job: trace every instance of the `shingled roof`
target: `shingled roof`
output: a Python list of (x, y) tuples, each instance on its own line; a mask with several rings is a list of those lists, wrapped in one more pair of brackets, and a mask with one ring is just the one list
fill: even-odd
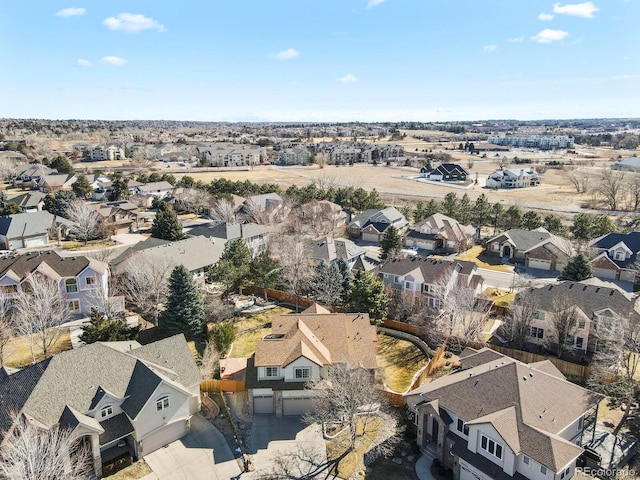
[(54, 251), (47, 251), (43, 252), (30, 252), (25, 254), (0, 258), (0, 277), (12, 272), (14, 276), (22, 280), (34, 271), (44, 268), (44, 264), (61, 277), (73, 277), (78, 275), (86, 268), (91, 265), (97, 271), (104, 273), (106, 269), (106, 264), (85, 256), (71, 257), (62, 257)]

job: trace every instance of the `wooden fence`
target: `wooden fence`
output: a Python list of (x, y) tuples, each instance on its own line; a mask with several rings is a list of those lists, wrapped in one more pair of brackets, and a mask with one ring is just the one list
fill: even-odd
[(422, 329), (420, 327), (403, 322), (400, 322), (389, 319), (385, 319), (382, 326), (392, 329), (397, 330), (414, 335), (418, 336), (422, 333)]
[(233, 380), (225, 379), (221, 380), (209, 379), (201, 382), (200, 388), (201, 392), (206, 392), (210, 393), (217, 392), (238, 392), (246, 390), (245, 381), (243, 380)]

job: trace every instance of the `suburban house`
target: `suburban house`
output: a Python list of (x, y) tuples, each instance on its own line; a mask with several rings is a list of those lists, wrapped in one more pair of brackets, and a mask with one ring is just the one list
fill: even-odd
[(17, 167), (16, 171), (16, 175), (13, 181), (13, 186), (31, 189), (43, 176), (57, 173), (57, 170), (53, 169), (41, 164), (24, 164)]
[(189, 230), (189, 235), (194, 237), (199, 236), (209, 237), (218, 240), (223, 243), (240, 239), (245, 243), (253, 255), (257, 255), (267, 247), (269, 239), (270, 229), (266, 226), (254, 223), (223, 223), (212, 226), (210, 225), (197, 225)]
[(15, 203), (20, 208), (21, 212), (25, 213), (29, 212), (29, 213), (42, 211), (44, 204), (44, 199), (46, 196), (46, 194), (38, 191), (29, 191), (14, 197), (7, 199), (7, 203)]
[(291, 209), (277, 193), (268, 193), (266, 194), (254, 195), (247, 198), (236, 210), (238, 218), (251, 222), (266, 224), (278, 223), (285, 220), (290, 213)]
[(405, 245), (408, 247), (413, 247), (430, 251), (443, 250), (447, 252), (456, 253), (466, 250), (474, 244), (478, 235), (476, 228), (470, 225), (463, 225), (454, 219), (439, 213), (435, 213), (429, 217), (417, 223), (413, 228), (409, 230), (405, 238)]
[(11, 374), (4, 369), (0, 370), (0, 445), (13, 426), (12, 411), (41, 428), (49, 429), (55, 425), (71, 429), (73, 435), (80, 439), (92, 454), (94, 474), (99, 477), (116, 471), (115, 465), (126, 465), (186, 435), (189, 431), (191, 417), (200, 410), (200, 375), (184, 336), (178, 335), (143, 346), (135, 342), (112, 342), (96, 343), (64, 352)]
[(445, 467), (453, 470), (453, 478), (460, 480), (544, 480), (571, 479), (574, 475), (577, 461), (584, 449), (580, 446), (590, 442), (595, 431), (598, 406), (603, 397), (566, 380), (560, 371), (549, 361), (526, 364), (488, 349), (474, 350), (467, 347), (460, 355), (461, 370), (423, 384), (405, 395), (416, 433), (416, 441), (422, 451), (432, 451)]
[(114, 202), (87, 204), (98, 213), (102, 221), (102, 225), (112, 234), (117, 234), (126, 233), (139, 230), (141, 225), (146, 225), (145, 214), (141, 213), (137, 211), (138, 207), (127, 201), (118, 201)]
[(54, 174), (44, 175), (36, 182), (32, 181), (34, 187), (36, 187), (41, 193), (54, 193), (58, 191), (71, 191), (73, 183), (77, 180), (78, 176), (75, 174), (60, 174), (56, 173)]
[(172, 242), (151, 237), (144, 241), (130, 247), (109, 263), (114, 275), (124, 274), (130, 268), (136, 268), (137, 262), (149, 262), (164, 270), (167, 278), (170, 274), (172, 269), (179, 265), (184, 265), (193, 275), (196, 280), (203, 281), (209, 267), (216, 264), (220, 259), (224, 250), (225, 242), (217, 239), (198, 236)]
[(423, 295), (426, 299), (426, 305), (436, 310), (440, 309), (442, 301), (453, 288), (466, 287), (472, 289), (476, 295), (481, 294), (483, 287), (483, 279), (477, 272), (478, 266), (472, 262), (417, 256), (412, 256), (404, 259), (396, 258), (390, 259), (380, 265), (379, 270), (379, 275), (386, 287), (397, 293), (416, 295)]
[(402, 236), (408, 227), (409, 223), (402, 213), (392, 206), (381, 210), (369, 209), (355, 216), (348, 226), (348, 233), (351, 238), (360, 238), (365, 241), (378, 243), (387, 228), (392, 224)]
[(465, 181), (470, 177), (470, 173), (460, 165), (452, 163), (443, 163), (429, 171), (424, 166), (420, 171), (420, 176), (428, 180), (449, 182), (454, 181), (458, 182), (461, 181)]
[(340, 205), (326, 200), (313, 200), (297, 207), (294, 212), (297, 216), (296, 220), (300, 223), (307, 234), (316, 235), (329, 234), (344, 227), (347, 222), (348, 214)]
[(124, 148), (115, 145), (111, 145), (107, 147), (99, 145), (89, 150), (89, 159), (93, 161), (104, 161), (121, 160), (125, 159), (125, 152)]
[(552, 271), (561, 271), (572, 255), (573, 250), (569, 241), (565, 239), (551, 234), (543, 227), (534, 230), (512, 229), (497, 235), (487, 241), (486, 246), (487, 254), (501, 257), (519, 263), (523, 263), (526, 267)]
[(601, 278), (626, 281), (635, 283), (640, 273), (640, 267), (637, 263), (637, 255), (640, 251), (640, 232), (620, 233), (613, 232), (593, 240), (589, 244), (590, 248), (595, 251), (596, 256), (591, 259), (594, 275)]
[(308, 242), (309, 252), (309, 256), (314, 262), (318, 263), (324, 261), (329, 264), (333, 264), (339, 259), (343, 259), (351, 270), (358, 260), (363, 260), (367, 252), (362, 248), (358, 246), (348, 239), (340, 238), (333, 238), (328, 236), (318, 240), (312, 240)]
[(489, 175), (486, 181), (486, 187), (491, 188), (522, 188), (536, 186), (540, 185), (540, 178), (538, 173), (531, 168), (526, 169), (519, 169), (499, 170)]
[(109, 289), (108, 285), (109, 271), (108, 265), (93, 258), (81, 256), (75, 257), (62, 257), (52, 250), (43, 252), (33, 252), (0, 258), (0, 286), (9, 298), (16, 292), (20, 286), (31, 274), (39, 273), (59, 283), (59, 288), (65, 296), (67, 301), (67, 309), (70, 314), (89, 316), (92, 307), (99, 308), (108, 301), (111, 306), (120, 306), (124, 311), (124, 297), (109, 297)]
[(69, 228), (74, 223), (64, 218), (55, 216), (47, 211), (39, 211), (30, 213), (22, 213), (5, 216), (0, 216), (0, 248), (9, 250), (45, 246), (49, 244), (56, 231), (61, 237), (65, 236)]
[(520, 308), (525, 303), (535, 308), (534, 318), (531, 324), (530, 343), (550, 345), (557, 341), (557, 335), (554, 329), (553, 317), (560, 308), (562, 313), (572, 308), (571, 314), (575, 317), (575, 323), (569, 331), (568, 346), (579, 352), (592, 353), (596, 348), (597, 336), (594, 324), (598, 322), (640, 322), (640, 314), (636, 308), (636, 302), (625, 295), (617, 288), (611, 288), (577, 282), (565, 281), (536, 288), (528, 288), (518, 293), (514, 301), (513, 308)]
[(17, 165), (27, 161), (27, 157), (23, 154), (19, 152), (10, 150), (4, 150), (0, 152), (0, 161), (7, 161), (12, 162)]
[(315, 303), (302, 312), (276, 316), (272, 320), (272, 332), (256, 342), (255, 355), (247, 360), (246, 385), (249, 397), (248, 405), (250, 414), (300, 415), (313, 408), (313, 391), (304, 389), (306, 382), (322, 378), (329, 366), (339, 364), (358, 366), (373, 371), (377, 368), (376, 353), (376, 327), (371, 325), (368, 313), (332, 313)]
[[(161, 181), (159, 182), (151, 182), (146, 184), (136, 185), (133, 189), (133, 194), (145, 196), (146, 195), (155, 197), (161, 199), (167, 196), (173, 192), (174, 188), (169, 182), (165, 181)], [(132, 187), (129, 186), (130, 192)]]

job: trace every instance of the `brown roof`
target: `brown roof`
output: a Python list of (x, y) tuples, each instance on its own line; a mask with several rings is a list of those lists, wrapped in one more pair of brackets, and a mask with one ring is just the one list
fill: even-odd
[[(491, 423), (516, 453), (524, 453), (557, 473), (580, 454), (581, 449), (557, 435), (596, 405), (603, 397), (559, 377), (544, 361), (536, 366), (526, 365), (505, 355), (472, 368), (446, 376), (413, 390), (408, 396), (419, 395), (426, 400), (439, 399), (439, 405), (469, 423)], [(467, 356), (463, 362), (468, 363), (485, 349), (474, 355)], [(519, 444), (519, 449), (514, 448)]]
[[(286, 366), (300, 357), (304, 357), (321, 366), (337, 363), (342, 363), (372, 369), (377, 367), (375, 352), (376, 328), (370, 322), (369, 315), (365, 313), (322, 313), (323, 307), (313, 306), (301, 313), (276, 316), (272, 321), (272, 333), (256, 343), (255, 366)], [(317, 314), (314, 310), (320, 310)]]
[(0, 258), (0, 278), (11, 271), (17, 275), (21, 280), (37, 269), (42, 268), (46, 265), (61, 277), (72, 277), (77, 275), (85, 269), (91, 262), (89, 258), (83, 256), (75, 257), (62, 257), (54, 251), (48, 251), (44, 252), (32, 252), (12, 257)]

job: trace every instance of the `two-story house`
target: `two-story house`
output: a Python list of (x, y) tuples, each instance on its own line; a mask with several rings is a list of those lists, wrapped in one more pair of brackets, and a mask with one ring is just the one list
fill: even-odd
[(486, 181), (486, 186), (489, 188), (522, 188), (536, 186), (540, 185), (540, 175), (531, 168), (526, 169), (498, 170), (489, 175)]
[(545, 228), (541, 227), (533, 230), (511, 229), (499, 234), (488, 240), (486, 246), (487, 254), (504, 258), (524, 265), (531, 268), (552, 271), (561, 271), (564, 267), (574, 252), (571, 243), (567, 240), (549, 233)]
[(355, 216), (348, 226), (348, 233), (351, 238), (360, 238), (365, 241), (378, 243), (382, 237), (386, 229), (391, 225), (395, 227), (401, 235), (405, 233), (409, 223), (402, 213), (392, 206), (381, 210), (369, 209)]
[(569, 281), (564, 281), (559, 283), (536, 287), (528, 288), (518, 293), (515, 298), (513, 308), (521, 308), (526, 304), (528, 308), (534, 308), (534, 318), (531, 323), (529, 341), (532, 343), (548, 345), (557, 341), (558, 336), (554, 324), (554, 315), (563, 313), (562, 309), (571, 309), (571, 317), (575, 323), (568, 331), (567, 346), (579, 352), (594, 352), (596, 348), (597, 336), (595, 325), (599, 322), (640, 322), (640, 315), (636, 309), (636, 302), (625, 295), (616, 288), (610, 288)]
[(22, 213), (4, 216), (0, 216), (0, 248), (9, 250), (27, 248), (35, 248), (45, 246), (50, 244), (52, 238), (63, 238), (74, 223), (69, 220), (52, 214), (45, 210), (28, 213)]
[(339, 259), (343, 259), (351, 270), (359, 260), (363, 261), (367, 251), (358, 246), (350, 240), (342, 238), (333, 238), (328, 236), (317, 240), (309, 240), (308, 245), (309, 257), (316, 263), (325, 262), (329, 264), (333, 264)]
[(421, 221), (415, 224), (413, 228), (409, 230), (405, 238), (405, 246), (412, 247), (429, 251), (442, 250), (449, 252), (455, 253), (463, 251), (471, 247), (475, 242), (477, 238), (477, 229), (471, 225), (463, 225), (454, 219), (439, 213), (436, 213)]
[(455, 182), (466, 181), (470, 175), (468, 171), (458, 164), (448, 163), (444, 163), (429, 171), (424, 166), (420, 172), (420, 176), (429, 180), (434, 181)]
[(24, 164), (16, 167), (16, 175), (13, 181), (13, 186), (31, 189), (43, 176), (57, 173), (57, 170), (41, 164)]
[(227, 223), (229, 222), (215, 225), (197, 225), (189, 229), (188, 234), (193, 237), (202, 236), (211, 238), (216, 240), (223, 244), (232, 241), (241, 239), (247, 246), (253, 255), (257, 255), (267, 248), (270, 234), (270, 230), (267, 226), (254, 223)]
[(68, 312), (75, 315), (89, 316), (92, 307), (100, 307), (107, 299), (112, 306), (119, 305), (124, 311), (124, 299), (120, 297), (109, 297), (109, 290), (108, 286), (109, 270), (108, 265), (95, 259), (83, 256), (73, 257), (63, 257), (54, 251), (34, 252), (0, 258), (0, 287), (9, 297), (19, 289), (24, 281), (32, 274), (37, 273), (42, 274), (58, 283), (60, 289), (66, 298)]
[(136, 342), (114, 342), (96, 343), (61, 353), (9, 375), (5, 369), (0, 370), (0, 445), (13, 427), (13, 413), (42, 428), (48, 429), (56, 425), (70, 429), (73, 435), (91, 452), (94, 474), (99, 477), (112, 471), (115, 462), (140, 458), (189, 433), (191, 417), (200, 410), (200, 374), (183, 334), (142, 346)]
[(276, 316), (272, 320), (272, 332), (256, 342), (256, 354), (247, 361), (246, 384), (249, 394), (249, 410), (251, 414), (300, 415), (313, 409), (313, 391), (305, 389), (305, 383), (322, 378), (328, 367), (335, 364), (346, 364), (373, 370), (377, 368), (375, 349), (376, 341), (376, 327), (371, 325), (368, 313), (332, 313), (315, 303), (302, 312)]
[(446, 467), (453, 470), (454, 478), (460, 480), (564, 480), (574, 477), (577, 459), (583, 451), (581, 446), (591, 441), (595, 427), (598, 405), (603, 397), (566, 380), (551, 362), (545, 361), (527, 365), (488, 349), (477, 351), (467, 348), (460, 354), (461, 370), (424, 384), (405, 395), (416, 433), (416, 440), (421, 451), (432, 451)]
[(618, 280), (636, 283), (640, 272), (640, 267), (637, 261), (637, 255), (640, 250), (640, 232), (621, 233), (613, 232), (595, 239), (591, 241), (589, 245), (596, 254), (591, 260), (594, 276), (606, 279)]

